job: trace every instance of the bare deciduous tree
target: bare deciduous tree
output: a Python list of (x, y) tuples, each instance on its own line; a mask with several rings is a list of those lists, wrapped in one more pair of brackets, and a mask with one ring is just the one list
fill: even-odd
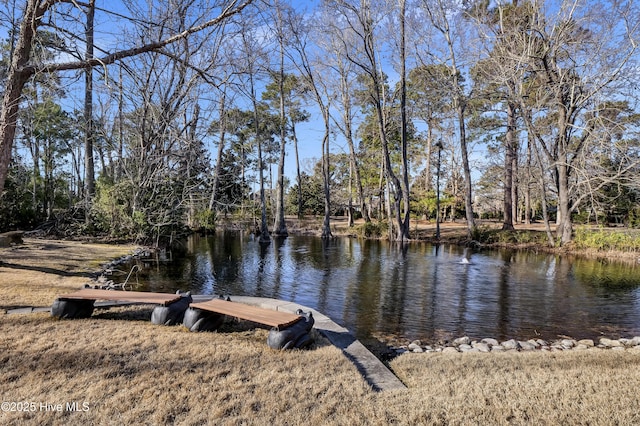
[(456, 28), (452, 21), (459, 23), (461, 16), (460, 5), (446, 0), (427, 1), (422, 0), (422, 8), (427, 14), (434, 28), (438, 31), (445, 42), (446, 49), (442, 58), (433, 58), (448, 67), (450, 73), (452, 104), (453, 109), (457, 112), (458, 120), (458, 132), (462, 161), (462, 166), (465, 180), (464, 185), (465, 211), (467, 226), (467, 230), (469, 237), (476, 226), (473, 209), (472, 180), (466, 131), (466, 120), (467, 98), (464, 92), (462, 81), (462, 71), (459, 64), (459, 52), (456, 48), (460, 45), (456, 39)]
[(536, 138), (536, 147), (544, 153), (557, 193), (558, 204), (556, 237), (561, 245), (572, 241), (573, 214), (585, 198), (607, 184), (618, 180), (637, 166), (637, 159), (624, 154), (615, 168), (606, 173), (594, 173), (593, 163), (586, 158), (601, 155), (599, 133), (609, 128), (600, 124), (597, 112), (610, 96), (626, 96), (622, 83), (626, 65), (637, 51), (640, 24), (637, 6), (630, 2), (587, 2), (579, 4), (568, 0), (560, 3), (554, 14), (538, 8), (532, 17), (529, 31), (533, 34), (533, 50), (529, 62), (530, 78), (522, 83), (520, 104), (529, 132)]
[(0, 111), (0, 194), (2, 194), (9, 166), (15, 134), (19, 107), (22, 91), (25, 84), (32, 75), (42, 72), (46, 73), (100, 66), (104, 67), (124, 58), (135, 56), (146, 52), (157, 51), (169, 45), (206, 29), (220, 25), (233, 16), (239, 13), (250, 4), (253, 0), (233, 0), (221, 5), (221, 9), (218, 15), (165, 37), (138, 46), (120, 50), (95, 58), (69, 62), (60, 62), (38, 65), (30, 62), (34, 38), (39, 27), (44, 21), (44, 17), (48, 13), (56, 14), (54, 6), (63, 2), (59, 0), (26, 0), (17, 39), (12, 55)]
[[(356, 43), (345, 46), (344, 51), (347, 57), (370, 81), (369, 99), (374, 108), (378, 126), (378, 135), (382, 144), (383, 170), (390, 193), (387, 199), (390, 204), (393, 199), (393, 208), (388, 204), (389, 216), (393, 218), (389, 231), (390, 240), (403, 242), (408, 239), (409, 196), (408, 191), (408, 175), (406, 181), (398, 177), (391, 160), (391, 149), (388, 137), (385, 109), (383, 76), (380, 70), (379, 57), (379, 47), (376, 43), (375, 34), (376, 24), (371, 2), (364, 0), (357, 2), (352, 2), (341, 0), (327, 2), (334, 12), (336, 29), (339, 33), (345, 32), (353, 34), (352, 40)], [(406, 164), (406, 152), (402, 146), (401, 150), (403, 158), (401, 174), (409, 173)], [(350, 39), (344, 38), (343, 42), (348, 43)]]

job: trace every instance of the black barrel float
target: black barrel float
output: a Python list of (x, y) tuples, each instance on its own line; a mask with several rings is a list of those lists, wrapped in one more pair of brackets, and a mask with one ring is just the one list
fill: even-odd
[(211, 331), (217, 330), (223, 323), (225, 319), (225, 315), (213, 312), (190, 307), (186, 310), (183, 321), (183, 325), (190, 331), (194, 332)]
[(270, 331), (267, 338), (267, 343), (270, 348), (284, 350), (288, 349), (301, 348), (308, 346), (312, 341), (311, 337), (308, 335), (314, 324), (314, 319), (311, 312), (304, 313), (300, 308), (295, 314), (302, 316), (302, 320), (298, 321), (291, 325), (283, 328), (273, 327)]
[(70, 299), (58, 298), (53, 302), (51, 309), (51, 316), (63, 319), (88, 318), (91, 317), (94, 309), (94, 304), (95, 300), (85, 299)]
[(151, 323), (158, 325), (174, 325), (182, 323), (186, 311), (190, 304), (193, 300), (190, 292), (182, 293), (179, 291), (175, 292), (181, 296), (179, 299), (164, 306), (157, 306), (153, 309), (151, 317)]
[[(183, 325), (190, 331), (195, 332), (214, 331), (218, 329), (224, 322), (226, 315), (219, 313), (197, 308), (190, 307), (186, 310), (183, 321)], [(220, 295), (218, 298), (222, 300), (231, 301), (231, 298)]]

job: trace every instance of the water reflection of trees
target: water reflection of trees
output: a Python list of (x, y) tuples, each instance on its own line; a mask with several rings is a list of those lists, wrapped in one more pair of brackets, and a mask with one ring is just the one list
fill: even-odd
[(149, 273), (151, 280), (157, 280), (148, 289), (158, 291), (173, 291), (169, 286), (185, 289), (188, 284), (195, 293), (216, 293), (273, 297), (292, 301), (318, 309), (362, 337), (378, 333), (414, 338), (447, 339), (465, 334), (478, 338), (487, 337), (505, 338), (554, 337), (560, 334), (588, 337), (596, 331), (606, 329), (632, 329), (640, 327), (640, 284), (635, 266), (516, 251), (476, 252), (453, 246), (436, 247), (426, 244), (414, 244), (396, 248), (388, 242), (351, 239), (324, 240), (312, 237), (291, 237), (274, 241), (271, 245), (262, 247), (246, 235), (220, 233), (210, 237), (194, 237), (189, 240), (187, 253), (182, 260), (164, 268), (155, 265)]
[(342, 314), (346, 323), (355, 325), (353, 331), (357, 336), (370, 335), (375, 331), (379, 316), (380, 306), (382, 275), (382, 269), (381, 254), (382, 246), (379, 242), (365, 240), (357, 243), (361, 248), (363, 254), (357, 264), (346, 288), (344, 308)]
[(399, 247), (394, 243), (387, 243), (389, 244), (386, 248), (386, 260), (382, 259), (380, 263), (385, 265), (379, 291), (381, 300), (379, 307), (379, 320), (377, 328), (386, 327), (388, 331), (396, 334), (407, 325), (404, 319), (407, 308), (407, 294), (408, 276), (410, 265), (408, 258), (408, 247), (406, 244)]

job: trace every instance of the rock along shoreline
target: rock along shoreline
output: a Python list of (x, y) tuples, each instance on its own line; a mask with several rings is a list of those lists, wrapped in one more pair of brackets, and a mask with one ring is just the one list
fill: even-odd
[(617, 351), (632, 350), (640, 352), (640, 336), (629, 338), (611, 339), (603, 337), (596, 342), (591, 339), (576, 340), (571, 338), (564, 338), (552, 341), (547, 341), (542, 339), (518, 340), (512, 339), (501, 342), (492, 338), (485, 338), (481, 340), (474, 340), (467, 336), (462, 336), (448, 343), (430, 344), (425, 344), (417, 339), (406, 345), (397, 346), (389, 348), (399, 355), (406, 353), (482, 353), (525, 352), (536, 351), (545, 351), (552, 352), (572, 350), (576, 351), (585, 350), (613, 350)]

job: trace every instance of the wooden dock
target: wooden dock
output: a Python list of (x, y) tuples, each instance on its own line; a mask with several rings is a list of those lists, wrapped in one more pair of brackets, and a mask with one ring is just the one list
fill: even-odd
[(85, 288), (75, 292), (59, 296), (58, 299), (65, 300), (98, 300), (119, 301), (135, 303), (150, 304), (158, 304), (166, 306), (181, 299), (181, 294), (156, 293), (146, 292), (111, 290)]
[(198, 303), (191, 303), (190, 307), (217, 313), (254, 322), (278, 328), (285, 328), (290, 326), (303, 319), (303, 317), (292, 313), (276, 311), (255, 306), (219, 299), (213, 299), (209, 301)]

